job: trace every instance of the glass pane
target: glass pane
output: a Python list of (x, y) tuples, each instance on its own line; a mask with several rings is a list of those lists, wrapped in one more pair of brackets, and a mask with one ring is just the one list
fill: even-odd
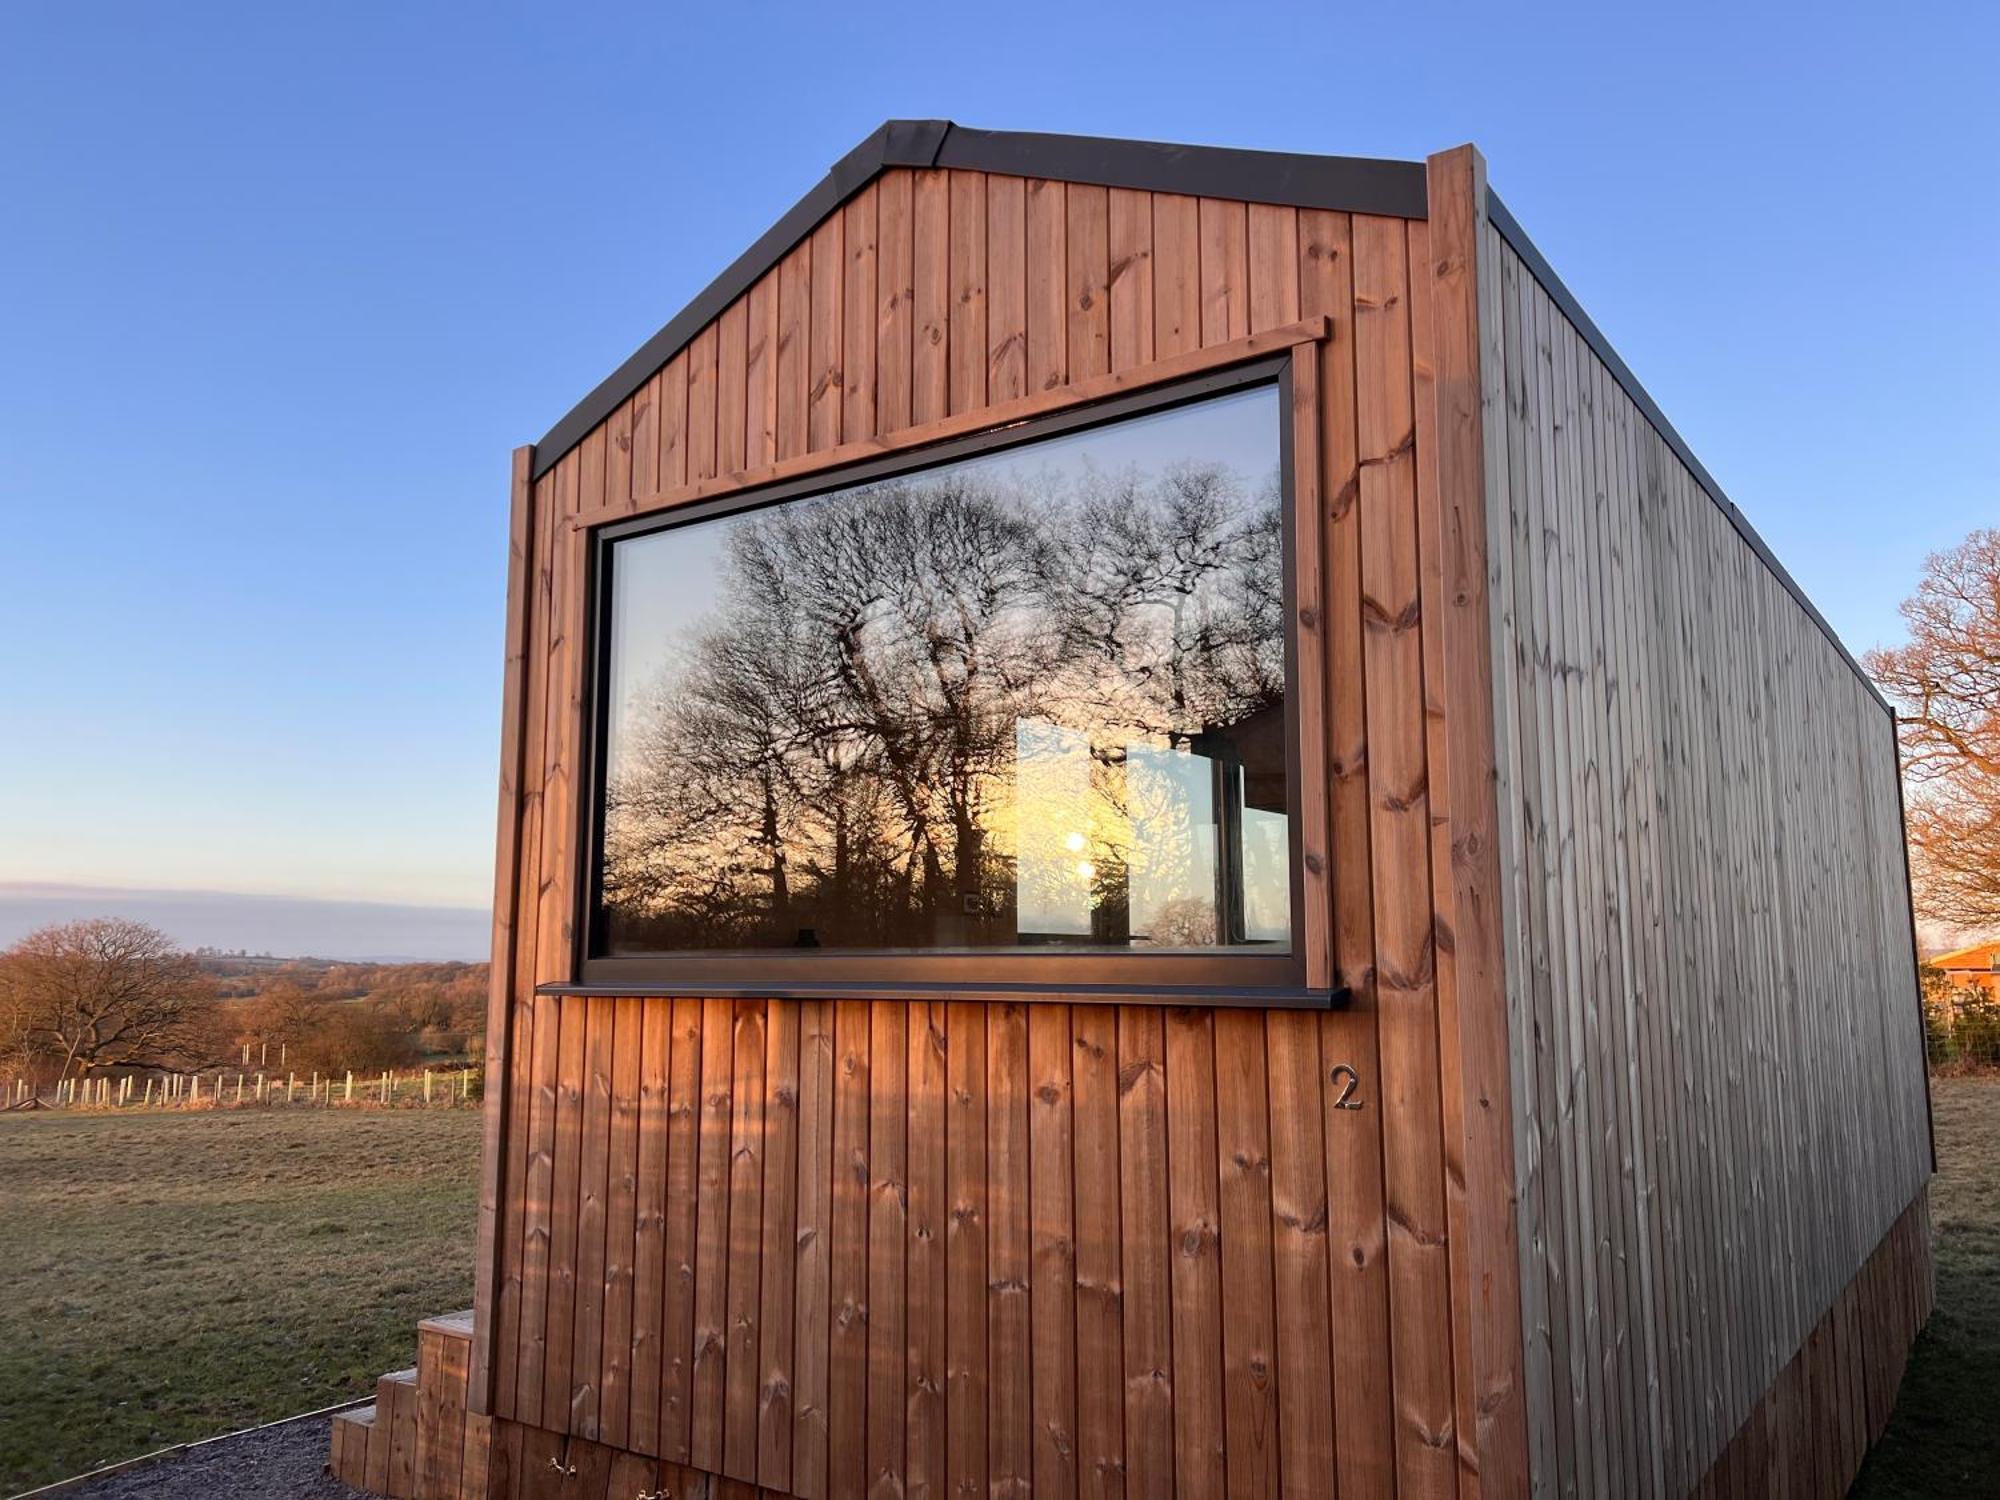
[(1286, 951), (1291, 927), (1279, 415), (1276, 387), (1266, 385), (914, 473), (613, 543), (601, 930), (605, 954), (787, 947), (932, 951), (1025, 948)]

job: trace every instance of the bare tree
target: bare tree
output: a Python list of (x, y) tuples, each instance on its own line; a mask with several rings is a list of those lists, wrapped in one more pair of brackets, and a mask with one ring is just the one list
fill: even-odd
[(128, 1060), (153, 1061), (206, 1043), (214, 1004), (214, 984), (163, 931), (123, 918), (94, 918), (46, 927), (28, 935), (0, 955), (0, 1033), (16, 1050), (60, 1063), (58, 1077)]
[[(848, 945), (977, 941), (981, 924), (1011, 922), (1021, 837), (1010, 812), (1022, 724), (1061, 725), (1103, 762), (1091, 793), (1120, 801), (1099, 827), (1124, 827), (1148, 788), (1123, 774), (1130, 742), (1181, 746), (1283, 703), (1280, 497), (1274, 480), (1255, 487), (1218, 464), (1179, 464), (1159, 473), (1087, 470), (1064, 480), (972, 470), (903, 477), (756, 515), (731, 534), (714, 614), (665, 648), (611, 772), (605, 835), (605, 903), (660, 943), (812, 940), (827, 925)], [(1100, 879), (1117, 887), (1128, 851), (1107, 846), (1091, 854)], [(1155, 830), (1155, 864), (1171, 852)]]
[(2000, 530), (1976, 530), (1959, 546), (1930, 556), (1916, 592), (1900, 606), (1911, 636), (1906, 645), (1869, 651), (1864, 665), (1899, 709), (1899, 730), (1908, 795), (1907, 817), (1918, 903), (1924, 916), (1963, 927), (2000, 924)]

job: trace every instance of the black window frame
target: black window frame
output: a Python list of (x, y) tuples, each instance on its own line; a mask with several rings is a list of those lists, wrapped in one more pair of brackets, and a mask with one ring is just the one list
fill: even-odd
[[(594, 526), (586, 535), (581, 765), (577, 800), (575, 908), (571, 982), (539, 986), (542, 993), (789, 998), (931, 997), (1324, 1008), (1340, 1001), (1343, 991), (1309, 987), (1301, 788), (1308, 758), (1302, 740), (1297, 611), (1299, 572), (1293, 356), (1289, 351), (863, 461), (827, 466), (790, 479)], [(959, 951), (769, 948), (612, 955), (603, 952), (603, 795), (609, 744), (607, 690), (614, 548), (619, 541), (792, 501), (1188, 405), (1209, 398), (1264, 385), (1277, 393), (1282, 545), (1290, 939), (1285, 954), (1238, 948), (1167, 952), (1032, 948)]]

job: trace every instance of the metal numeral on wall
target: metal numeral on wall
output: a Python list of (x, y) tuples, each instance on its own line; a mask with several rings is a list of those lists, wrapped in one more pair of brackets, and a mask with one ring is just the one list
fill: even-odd
[(1358, 1074), (1352, 1066), (1343, 1063), (1333, 1067), (1329, 1074), (1329, 1081), (1339, 1088), (1333, 1102), (1333, 1108), (1349, 1110), (1360, 1110), (1364, 1105), (1355, 1097), (1359, 1084)]

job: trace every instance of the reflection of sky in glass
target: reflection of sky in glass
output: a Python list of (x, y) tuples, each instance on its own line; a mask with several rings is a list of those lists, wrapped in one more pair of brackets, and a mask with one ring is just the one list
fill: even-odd
[[(1050, 438), (954, 463), (954, 468), (1003, 480), (1058, 486), (1091, 467), (1101, 471), (1136, 470), (1141, 476), (1156, 476), (1166, 463), (1195, 455), (1220, 462), (1251, 480), (1262, 480), (1274, 465), (1275, 388), (1259, 387), (1065, 436)], [(620, 541), (616, 545), (617, 567), (646, 579), (646, 588), (617, 591), (612, 621), (610, 700), (614, 747), (637, 693), (659, 669), (662, 644), (679, 640), (713, 611), (730, 530), (749, 513), (740, 513)], [(1161, 442), (1162, 426), (1171, 427), (1171, 442)]]
[[(927, 935), (900, 939), (919, 947), (1043, 944), (1199, 949), (1244, 942), (1281, 950), (1290, 938), (1289, 822), (1281, 808), (1283, 774), (1268, 696), (1200, 697), (1170, 709), (1159, 695), (1185, 664), (1223, 662), (1223, 649), (1193, 634), (1156, 660), (1143, 647), (1180, 608), (1171, 592), (1122, 606), (1114, 630), (1133, 633), (1109, 669), (1091, 652), (1061, 662), (1113, 673), (1096, 703), (1043, 692), (1044, 709), (991, 705), (1006, 736), (997, 752), (963, 773), (977, 789), (984, 852), (962, 869), (924, 877), (939, 914)], [(609, 779), (615, 787), (628, 770), (657, 789), (735, 767), (713, 739), (682, 741), (678, 758), (659, 759), (657, 727), (700, 698), (701, 662), (714, 660), (717, 626), (742, 594), (740, 537), (764, 537), (769, 518), (826, 515), (839, 526), (921, 472), (624, 539), (615, 544), (608, 659)], [(1185, 465), (1218, 467), (1232, 478), (1205, 542), (1171, 554), (1169, 568), (1189, 567), (1204, 608), (1217, 605), (1230, 556), (1251, 517), (1272, 515), (1279, 433), (1276, 389), (1268, 384), (941, 466), (934, 475), (971, 478), (1045, 535), (1100, 543), (1115, 533), (1076, 529), (1076, 503), (1126, 483), (1161, 526)], [(675, 838), (662, 837), (644, 812), (619, 811), (607, 825), (634, 879), (684, 866), (736, 872), (730, 931), (765, 930), (754, 946), (787, 946), (808, 931), (824, 946), (855, 946), (826, 839), (836, 803), (804, 799), (777, 825), (791, 884), (781, 899), (769, 836), (756, 832), (755, 779), (734, 784)], [(607, 843), (607, 893), (614, 951), (651, 951), (639, 932), (649, 909), (610, 906), (611, 843)], [(1044, 608), (1104, 567), (1102, 547), (1083, 570), (1056, 572), (1070, 583), (1021, 606), (1016, 625), (1041, 628)], [(1251, 575), (1248, 597), (1272, 601), (1282, 584), (1276, 556), (1267, 550)], [(831, 740), (812, 741), (808, 708), (791, 731), (809, 780)], [(1168, 718), (1105, 719), (1144, 700)], [(1279, 610), (1256, 626), (1260, 649), (1275, 643)], [(882, 844), (880, 856), (914, 869), (916, 853)], [(1258, 778), (1257, 807), (1248, 806), (1248, 772)], [(1123, 563), (1154, 553), (1111, 551)]]

